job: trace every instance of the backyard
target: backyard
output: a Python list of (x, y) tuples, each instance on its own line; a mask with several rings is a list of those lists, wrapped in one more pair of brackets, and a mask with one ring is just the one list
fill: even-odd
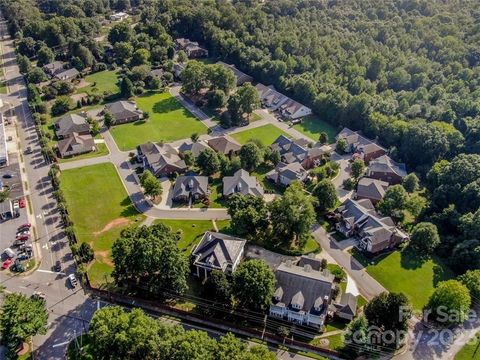
[(112, 94), (116, 94), (120, 91), (117, 71), (112, 70), (110, 71), (104, 71), (98, 72), (85, 76), (84, 80), (88, 85), (77, 89), (75, 93), (85, 93), (92, 94), (96, 93), (101, 94), (107, 93)]
[(357, 252), (352, 253), (366, 268), (367, 272), (384, 286), (388, 290), (394, 292), (402, 292), (409, 298), (415, 310), (421, 310), (428, 301), (430, 296), (438, 282), (450, 279), (454, 276), (451, 270), (437, 258), (421, 261), (408, 251), (396, 251), (373, 260), (369, 260)]
[(321, 132), (325, 132), (328, 135), (329, 143), (333, 143), (336, 135), (338, 131), (330, 124), (322, 120), (317, 117), (312, 115), (308, 117), (304, 118), (302, 122), (293, 126), (293, 128), (297, 130), (310, 138), (315, 141), (317, 141)]
[(456, 354), (454, 359), (457, 360), (465, 360), (480, 359), (480, 333), (478, 333)]
[(246, 143), (251, 139), (255, 139), (261, 142), (264, 146), (268, 146), (272, 144), (280, 135), (284, 135), (290, 137), (289, 135), (277, 127), (271, 124), (267, 124), (262, 126), (240, 132), (231, 135), (231, 137), (238, 141), (242, 145)]
[(75, 232), (79, 242), (87, 242), (91, 244), (95, 252), (95, 260), (88, 271), (93, 284), (101, 284), (112, 270), (112, 264), (110, 258), (110, 252), (113, 242), (119, 237), (121, 230), (132, 224), (143, 222), (144, 216), (139, 214), (133, 206), (124, 188), (113, 164), (105, 163), (62, 171), (61, 176), (61, 186), (67, 202), (70, 216), (75, 226)]
[(112, 127), (110, 130), (120, 150), (125, 151), (135, 149), (137, 145), (151, 141), (157, 142), (162, 141), (168, 142), (188, 138), (194, 133), (200, 134), (207, 134), (207, 128), (202, 122), (197, 119), (172, 96), (168, 93), (149, 93), (136, 99), (137, 107), (150, 115), (149, 119)]

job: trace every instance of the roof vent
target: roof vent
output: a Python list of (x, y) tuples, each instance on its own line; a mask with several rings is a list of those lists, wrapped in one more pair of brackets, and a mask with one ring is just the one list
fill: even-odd
[(305, 264), (304, 267), (304, 271), (307, 272), (311, 272), (312, 270), (312, 268), (310, 264)]

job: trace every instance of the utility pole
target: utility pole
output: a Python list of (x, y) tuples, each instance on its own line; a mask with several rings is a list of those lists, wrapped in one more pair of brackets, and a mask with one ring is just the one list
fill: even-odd
[(268, 315), (265, 315), (264, 320), (264, 327), (262, 333), (262, 340), (264, 339), (264, 335), (266, 330), (267, 316)]

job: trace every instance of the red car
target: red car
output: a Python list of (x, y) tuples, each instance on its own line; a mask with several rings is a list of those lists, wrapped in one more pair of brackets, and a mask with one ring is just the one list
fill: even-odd
[(26, 202), (24, 198), (20, 198), (22, 199), (19, 199), (19, 204), (20, 208), (25, 208), (26, 204)]
[(2, 267), (2, 269), (8, 269), (13, 260), (13, 259), (10, 258), (8, 259), (7, 260), (3, 262)]
[(28, 240), (30, 236), (28, 235), (19, 235), (21, 236), (17, 236), (16, 239), (19, 240), (24, 241)]
[(18, 227), (18, 230), (28, 229), (32, 226), (31, 225), (30, 223), (26, 223)]

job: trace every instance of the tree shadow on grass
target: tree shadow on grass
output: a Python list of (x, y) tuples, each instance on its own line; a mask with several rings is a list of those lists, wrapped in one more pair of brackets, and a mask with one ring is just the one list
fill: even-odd
[(139, 126), (144, 124), (148, 121), (144, 120), (140, 120), (136, 121), (132, 124), (135, 126)]
[(171, 97), (165, 99), (163, 99), (159, 101), (154, 104), (152, 109), (154, 113), (165, 113), (178, 110), (182, 108), (181, 106), (175, 98)]
[(428, 259), (428, 257), (423, 257), (416, 253), (411, 249), (408, 247), (401, 251), (401, 264), (402, 268), (412, 270), (416, 269), (422, 266)]

